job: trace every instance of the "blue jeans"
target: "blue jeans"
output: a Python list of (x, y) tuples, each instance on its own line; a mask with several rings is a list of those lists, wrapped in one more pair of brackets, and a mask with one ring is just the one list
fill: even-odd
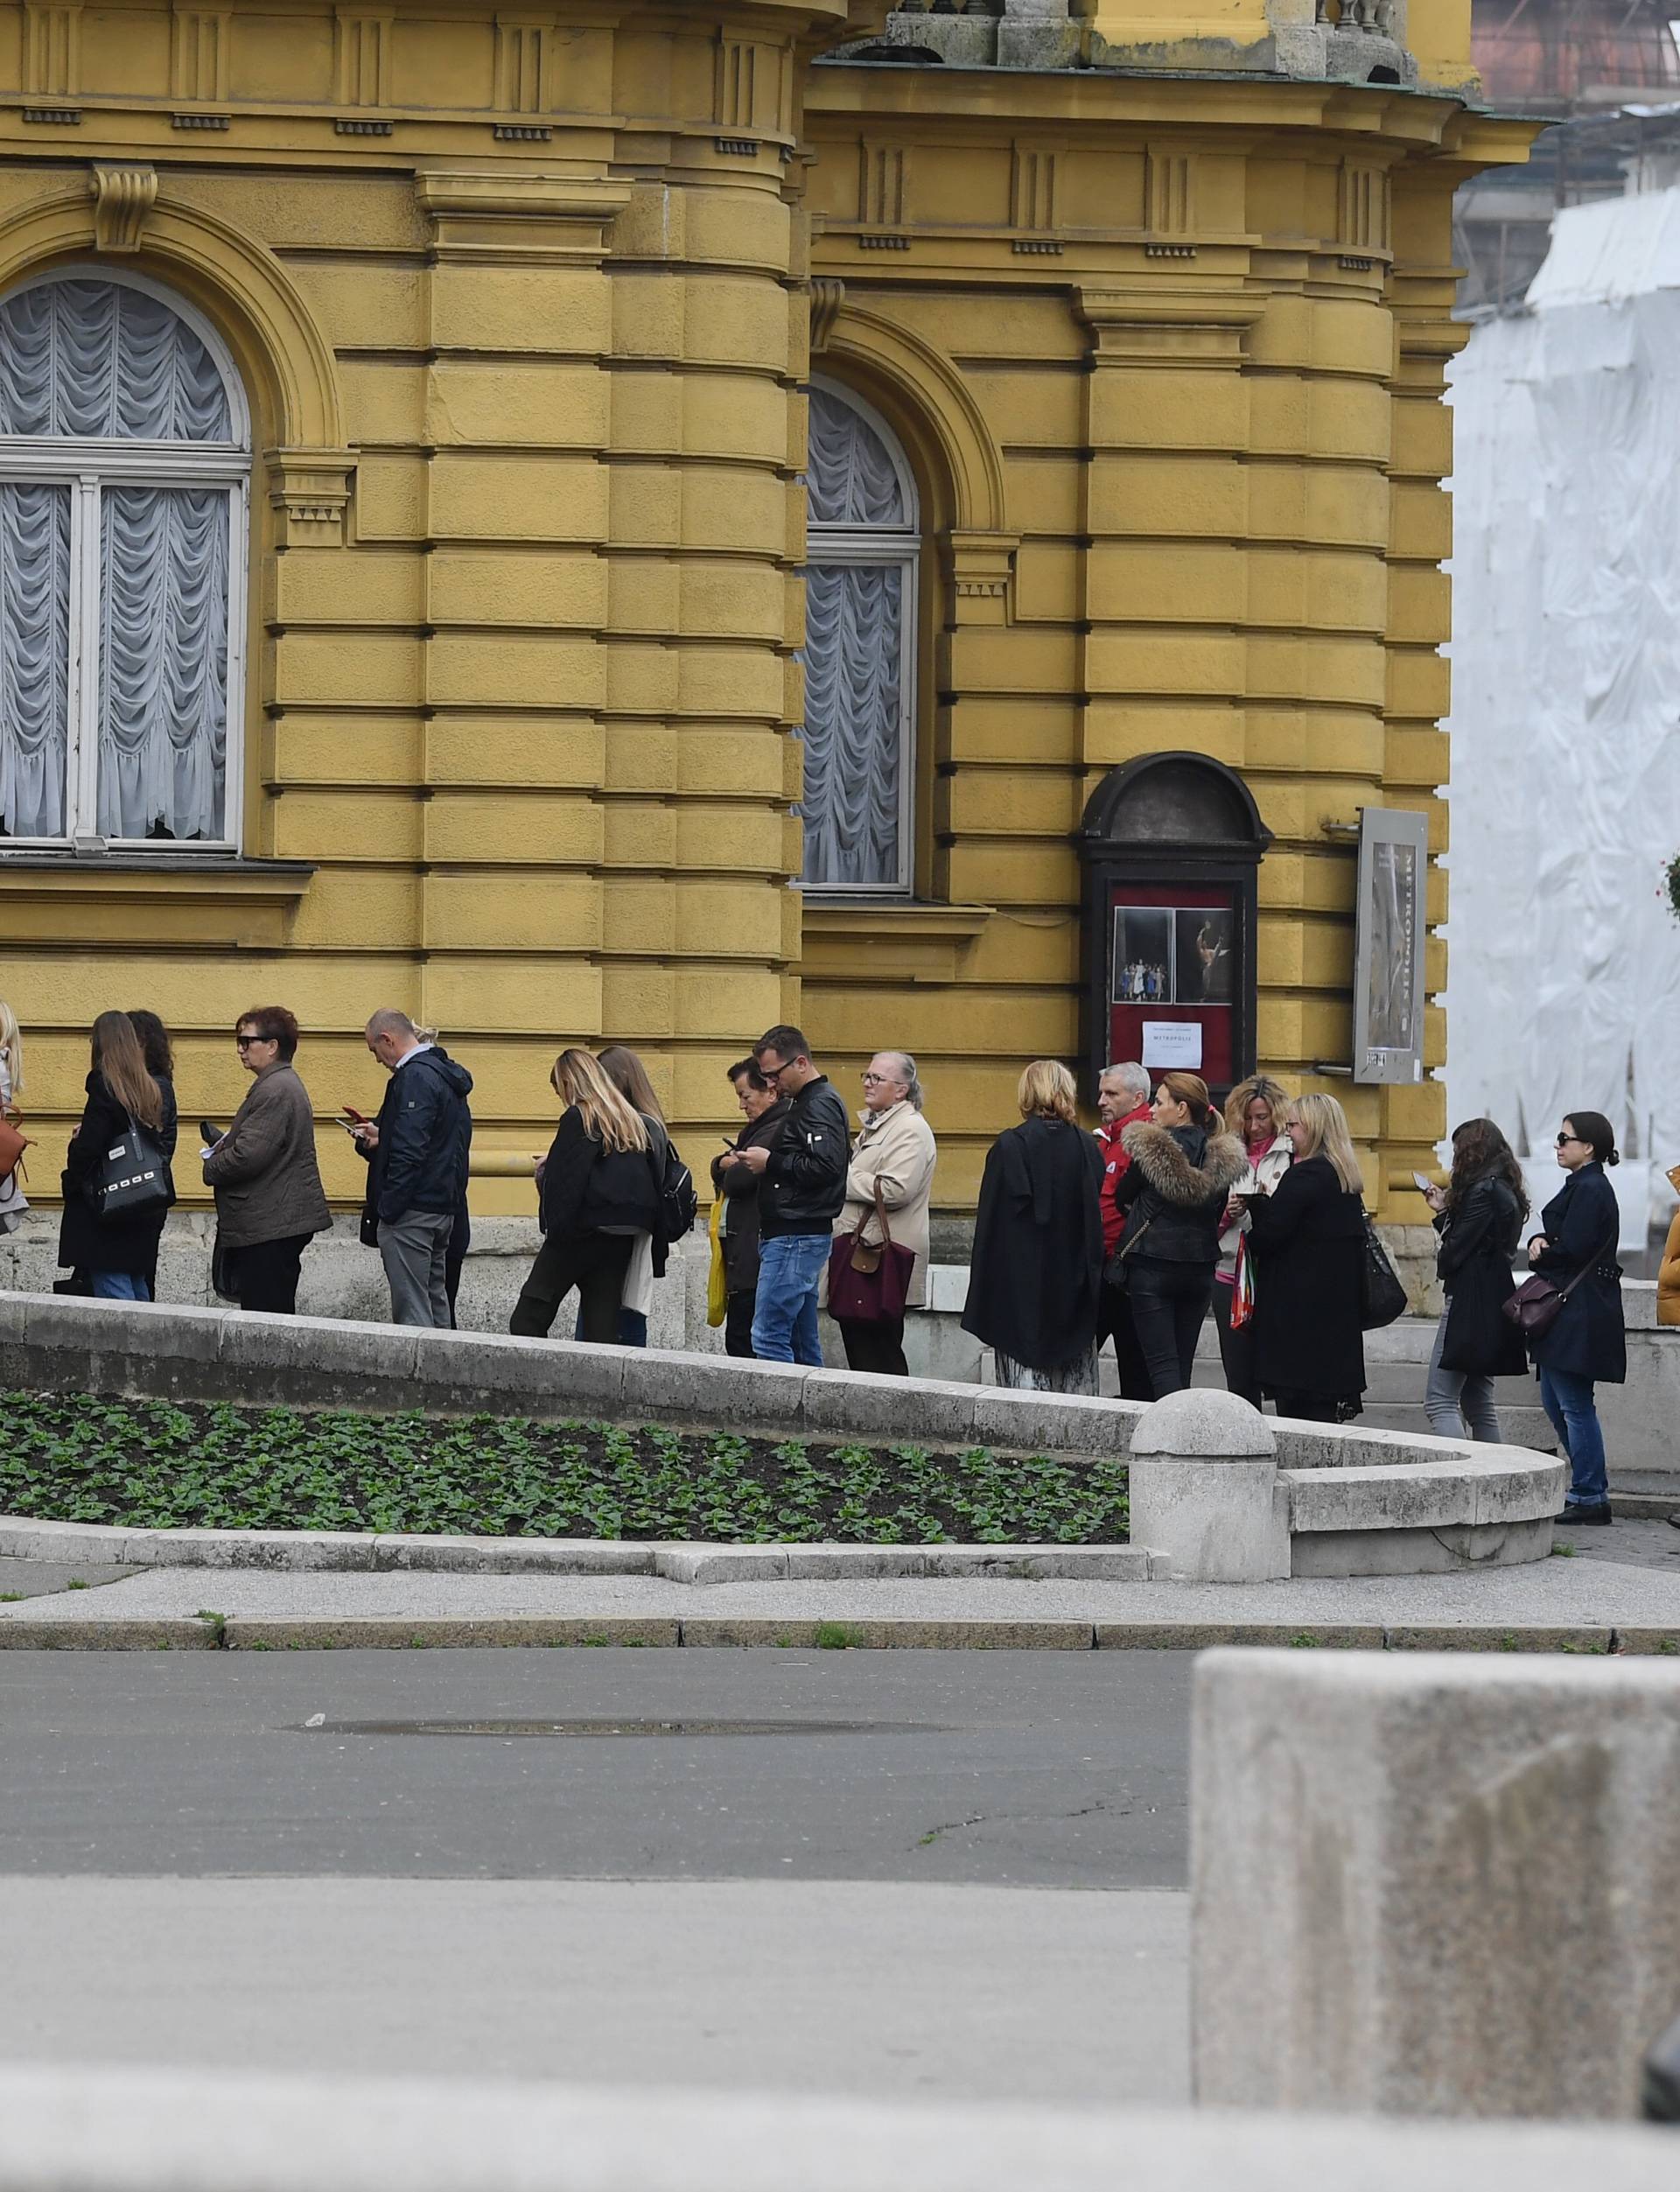
[(831, 1236), (827, 1234), (779, 1236), (762, 1242), (752, 1334), (753, 1353), (760, 1360), (793, 1362), (820, 1369), (822, 1365), (817, 1317), (818, 1285), (831, 1249)]
[(1602, 1433), (1594, 1403), (1592, 1380), (1578, 1374), (1552, 1369), (1537, 1365), (1542, 1403), (1571, 1463), (1572, 1484), (1565, 1501), (1568, 1507), (1597, 1507), (1608, 1502), (1608, 1485)]
[(142, 1276), (114, 1272), (89, 1271), (88, 1276), (94, 1297), (106, 1299), (148, 1302), (152, 1299), (146, 1279)]

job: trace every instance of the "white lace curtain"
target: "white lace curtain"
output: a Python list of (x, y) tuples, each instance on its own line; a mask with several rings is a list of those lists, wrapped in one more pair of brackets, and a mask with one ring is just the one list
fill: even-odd
[[(231, 527), (242, 464), (228, 385), (203, 339), (164, 301), (145, 289), (79, 277), (33, 286), (0, 303), (0, 837), (224, 842), (228, 837)], [(96, 586), (72, 587), (89, 535), (98, 543)], [(92, 805), (84, 812), (82, 753), (92, 746)], [(70, 663), (79, 661), (85, 686), (73, 718)], [(189, 447), (200, 476), (182, 471)], [(65, 483), (39, 478), (62, 467)]]
[(906, 661), (917, 549), (914, 510), (901, 464), (872, 421), (835, 391), (817, 386), (810, 395), (807, 608), (803, 883), (812, 888), (899, 889), (906, 887), (914, 665)]

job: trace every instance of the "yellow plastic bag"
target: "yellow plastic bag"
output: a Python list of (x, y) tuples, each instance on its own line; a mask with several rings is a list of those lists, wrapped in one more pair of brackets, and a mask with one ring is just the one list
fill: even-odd
[(714, 1196), (709, 1221), (710, 1255), (707, 1290), (707, 1320), (709, 1327), (720, 1327), (725, 1323), (727, 1313), (727, 1281), (721, 1235), (721, 1222), (724, 1207), (724, 1197), (719, 1190)]

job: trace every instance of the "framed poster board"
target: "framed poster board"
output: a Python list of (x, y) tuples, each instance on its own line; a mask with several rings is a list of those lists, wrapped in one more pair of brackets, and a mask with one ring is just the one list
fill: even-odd
[(1109, 1063), (1139, 1061), (1152, 1074), (1175, 1067), (1198, 1073), (1219, 1098), (1254, 1067), (1257, 868), (1270, 839), (1248, 788), (1236, 773), (1201, 754), (1180, 751), (1147, 755), (1110, 770), (1090, 797), (1077, 841), (1085, 871), (1083, 1050), (1088, 1088)]
[(1367, 808), (1362, 811), (1359, 844), (1355, 946), (1353, 1078), (1367, 1085), (1415, 1082), (1423, 1077), (1428, 817), (1423, 812)]

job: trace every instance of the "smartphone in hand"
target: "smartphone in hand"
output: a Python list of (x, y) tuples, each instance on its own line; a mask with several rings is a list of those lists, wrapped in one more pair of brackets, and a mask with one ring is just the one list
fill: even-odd
[(198, 1124), (202, 1143), (212, 1148), (222, 1139), (228, 1130), (220, 1127), (206, 1119), (201, 1119)]

